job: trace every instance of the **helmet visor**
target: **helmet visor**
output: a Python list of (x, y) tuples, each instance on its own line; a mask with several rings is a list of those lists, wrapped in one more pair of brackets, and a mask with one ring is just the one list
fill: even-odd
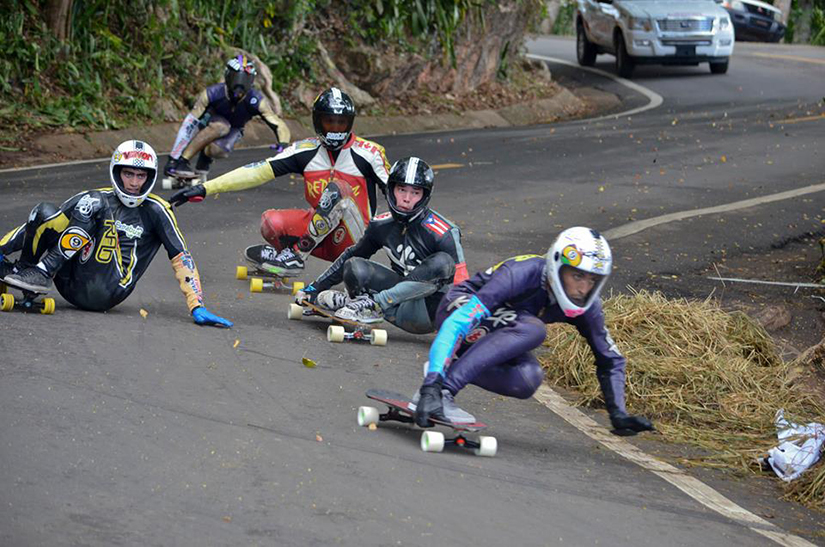
[(349, 132), (352, 126), (353, 120), (351, 116), (344, 115), (328, 114), (319, 114), (319, 120), (322, 131), (326, 134), (333, 133), (338, 133), (345, 134)]
[(140, 196), (148, 192), (153, 182), (154, 174), (152, 169), (127, 166), (116, 166), (114, 170), (115, 180), (120, 190), (126, 194), (133, 196)]
[(251, 72), (241, 71), (230, 71), (226, 77), (226, 86), (231, 99), (238, 101), (242, 99), (251, 88), (255, 77)]

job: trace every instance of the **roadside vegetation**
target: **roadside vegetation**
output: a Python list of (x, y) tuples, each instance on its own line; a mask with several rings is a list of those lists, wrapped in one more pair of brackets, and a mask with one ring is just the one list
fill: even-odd
[[(774, 422), (776, 412), (783, 408), (788, 421), (800, 424), (816, 422), (825, 424), (825, 400), (813, 383), (817, 375), (825, 375), (821, 354), (808, 355), (795, 362), (782, 362), (771, 337), (746, 314), (724, 312), (713, 300), (697, 301), (665, 298), (662, 294), (643, 292), (610, 296), (604, 303), (607, 325), (620, 350), (627, 358), (627, 404), (630, 412), (646, 415), (653, 420), (664, 441), (692, 445), (698, 452), (681, 460), (683, 464), (762, 472), (758, 460), (779, 443)], [(603, 408), (601, 393), (595, 374), (592, 353), (583, 338), (570, 325), (548, 325), (547, 352), (540, 356), (549, 384), (573, 390), (578, 394), (578, 404)], [(825, 464), (821, 461), (786, 487), (786, 497), (820, 510), (825, 510)]]
[[(456, 57), (457, 43), (473, 27), (483, 27), (499, 4), (490, 0), (354, 0), (345, 3), (332, 0), (260, 0), (249, 2), (227, 2), (220, 0), (1, 0), (3, 15), (0, 19), (0, 121), (14, 132), (60, 129), (112, 129), (161, 119), (165, 112), (184, 112), (195, 94), (207, 85), (221, 80), (225, 59), (239, 48), (256, 56), (270, 68), (272, 89), (281, 96), (287, 114), (306, 110), (306, 100), (291, 92), (302, 86), (316, 94), (318, 86), (334, 80), (339, 60), (376, 45), (394, 54), (414, 54), (447, 67), (463, 60)], [(508, 43), (501, 48), (496, 78), (507, 79), (519, 53), (517, 43)], [(537, 0), (510, 0), (529, 26), (539, 19), (542, 4)], [(365, 55), (359, 69), (379, 71)]]

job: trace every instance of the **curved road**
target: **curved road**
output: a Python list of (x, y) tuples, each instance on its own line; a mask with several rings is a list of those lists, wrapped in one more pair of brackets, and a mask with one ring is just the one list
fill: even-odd
[[(210, 309), (237, 322), (227, 331), (193, 326), (162, 251), (130, 299), (106, 315), (75, 311), (59, 298), (55, 316), (0, 314), (0, 416), (0, 544), (5, 545), (675, 545), (777, 545), (768, 536), (709, 509), (668, 482), (598, 444), (536, 400), (505, 400), (470, 386), (459, 401), (488, 422), (500, 445), (496, 459), (476, 458), (458, 451), (427, 455), (418, 449), (418, 432), (400, 424), (370, 431), (356, 427), (355, 412), (370, 387), (413, 393), (432, 336), (415, 337), (391, 328), (388, 347), (325, 343), (324, 321), (291, 322), (286, 319), (287, 294), (251, 294), (232, 276), (242, 248), (259, 240), (258, 217), (264, 206), (302, 207), (300, 181), (281, 179), (257, 189), (222, 196), (178, 209), (178, 218), (198, 263)], [(635, 81), (664, 97), (662, 106), (629, 118), (518, 128), (376, 138), (394, 159), (414, 153), (434, 164), (462, 164), (437, 174), (434, 207), (461, 225), (472, 272), (513, 254), (543, 251), (560, 228), (583, 223), (617, 235), (626, 223), (704, 207), (717, 206), (823, 183), (823, 53), (812, 48), (739, 44), (728, 76), (711, 76), (706, 68), (641, 67)], [(658, 225), (612, 241), (618, 264), (612, 287), (644, 287), (653, 275), (677, 274), (687, 290), (703, 286), (692, 275), (721, 252), (733, 253), (744, 245), (759, 249), (821, 228), (821, 193), (741, 209)], [(0, 173), (0, 225), (6, 229), (24, 221), (31, 206), (41, 199), (58, 202), (79, 190), (108, 184), (107, 164), (90, 164)], [(707, 475), (713, 486), (750, 512), (775, 515), (772, 523), (817, 545), (817, 515), (774, 501), (773, 493)], [(610, 78), (552, 62), (553, 75), (571, 86), (598, 88), (623, 97), (623, 110), (643, 105), (647, 99)], [(532, 54), (572, 60), (575, 46), (571, 40), (541, 38), (529, 44)], [(218, 173), (264, 156), (265, 150), (245, 150), (218, 164)], [(610, 57), (600, 57), (596, 67), (612, 72)], [(642, 449), (656, 449), (651, 439), (633, 439)], [(318, 275), (324, 265), (312, 262), (307, 277)], [(302, 356), (318, 362), (315, 369), (302, 366)], [(586, 412), (604, 425), (604, 412)]]

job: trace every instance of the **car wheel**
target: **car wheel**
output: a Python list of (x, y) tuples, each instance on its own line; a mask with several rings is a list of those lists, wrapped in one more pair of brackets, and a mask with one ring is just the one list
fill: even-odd
[(711, 62), (710, 65), (710, 70), (712, 74), (724, 74), (728, 71), (729, 62), (727, 59), (726, 61), (717, 63)]
[(577, 24), (577, 60), (580, 65), (589, 67), (594, 65), (597, 54), (596, 46), (588, 40), (583, 24), (579, 21)]
[(625, 78), (631, 78), (635, 65), (632, 57), (628, 54), (622, 34), (618, 31), (615, 39), (616, 61), (616, 71), (619, 76)]

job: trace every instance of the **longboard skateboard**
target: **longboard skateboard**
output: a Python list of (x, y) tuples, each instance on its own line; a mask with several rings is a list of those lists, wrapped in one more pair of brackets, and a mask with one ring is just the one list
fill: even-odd
[(248, 266), (236, 266), (236, 279), (243, 280), (250, 279), (250, 292), (263, 292), (264, 289), (273, 290), (282, 288), (291, 291), (292, 296), (305, 287), (304, 282), (298, 281), (289, 282), (287, 277), (280, 276), (254, 266), (252, 266), (252, 272)]
[[(18, 287), (7, 282), (0, 281), (0, 311), (9, 312), (15, 309), (28, 312), (38, 311), (42, 314), (50, 315), (54, 313), (55, 309), (55, 299), (48, 297), (42, 298), (42, 300), (38, 300), (39, 297), (47, 293), (47, 291), (32, 291)], [(23, 294), (23, 299), (19, 300), (9, 291), (13, 288)]]
[[(442, 452), (445, 445), (453, 445), (466, 449), (472, 449), (477, 456), (494, 457), (497, 451), (497, 441), (495, 437), (489, 436), (479, 436), (477, 441), (467, 438), (463, 433), (475, 433), (484, 429), (488, 426), (482, 422), (466, 423), (454, 423), (446, 421), (431, 419), (432, 424), (450, 428), (458, 434), (454, 437), (445, 439), (444, 434), (438, 431), (426, 430), (422, 434), (420, 442), (421, 449), (425, 452)], [(388, 407), (387, 412), (380, 414), (377, 408), (369, 406), (362, 406), (358, 408), (357, 419), (358, 425), (364, 427), (386, 421), (395, 421), (403, 423), (414, 423), (415, 408), (411, 399), (403, 395), (385, 390), (372, 389), (365, 392), (368, 398), (384, 404)]]
[[(387, 334), (386, 330), (373, 328), (372, 324), (367, 324), (336, 317), (333, 313), (314, 304), (307, 302), (300, 305), (291, 302), (288, 312), (288, 318), (292, 320), (300, 320), (305, 317), (318, 316), (330, 319), (336, 324), (330, 325), (327, 330), (327, 340), (331, 342), (342, 342), (346, 340), (368, 340), (372, 345), (385, 346), (387, 342)], [(346, 326), (351, 327), (352, 330), (346, 330)]]
[(166, 176), (162, 179), (161, 184), (162, 189), (167, 190), (180, 189), (186, 187), (204, 183), (207, 179), (206, 174), (195, 174), (192, 176), (188, 176), (176, 175)]

